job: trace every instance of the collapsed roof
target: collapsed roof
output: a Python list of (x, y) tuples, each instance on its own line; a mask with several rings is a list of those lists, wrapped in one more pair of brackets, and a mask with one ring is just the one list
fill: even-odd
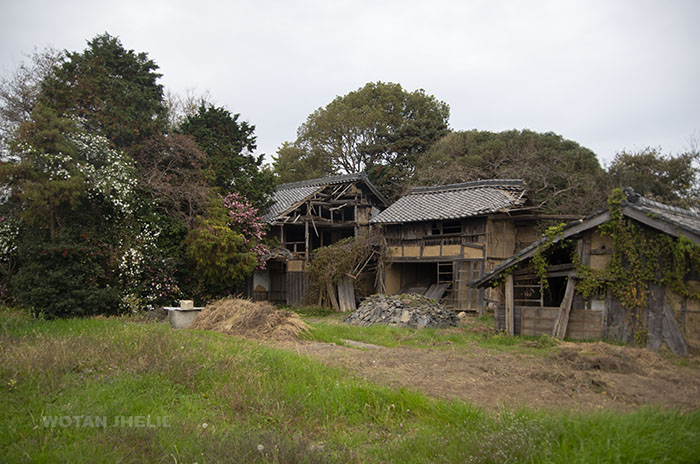
[(284, 184), (280, 184), (273, 195), (273, 204), (264, 216), (264, 220), (270, 224), (274, 223), (283, 216), (295, 209), (316, 193), (319, 192), (329, 186), (360, 182), (365, 184), (370, 192), (376, 197), (380, 204), (386, 207), (387, 201), (369, 180), (364, 172), (360, 173), (331, 176)]

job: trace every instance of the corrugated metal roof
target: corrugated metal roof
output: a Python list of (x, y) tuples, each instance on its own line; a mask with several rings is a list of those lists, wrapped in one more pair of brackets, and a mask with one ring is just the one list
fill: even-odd
[(371, 223), (401, 223), (434, 220), (456, 219), (466, 217), (482, 215), (514, 208), (525, 204), (525, 187), (523, 181), (518, 179), (494, 179), (431, 187), (422, 187), (416, 188), (401, 198), (373, 219)]

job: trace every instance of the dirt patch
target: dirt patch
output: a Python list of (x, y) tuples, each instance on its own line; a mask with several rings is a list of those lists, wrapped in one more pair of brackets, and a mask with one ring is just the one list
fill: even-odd
[(254, 302), (249, 300), (232, 298), (226, 298), (214, 302), (204, 308), (190, 327), (194, 329), (214, 330), (228, 334), (260, 339), (279, 340), (297, 340), (300, 334), (309, 331), (309, 326), (295, 313), (289, 311), (279, 310), (267, 302)]
[(598, 343), (563, 343), (549, 354), (531, 354), (519, 352), (506, 352), (480, 347), (415, 348), (411, 347), (361, 349), (324, 343), (275, 344), (331, 365), (349, 369), (358, 376), (395, 387), (415, 388), (435, 397), (466, 400), (478, 405), (493, 409), (524, 406), (541, 409), (588, 410), (604, 409), (631, 410), (646, 405), (693, 410), (700, 407), (700, 359), (689, 359), (686, 366), (680, 366), (678, 358), (652, 353), (642, 349)]
[(564, 348), (556, 354), (553, 358), (558, 361), (568, 364), (572, 369), (580, 371), (592, 371), (615, 372), (625, 374), (644, 374), (643, 369), (641, 365), (636, 358), (632, 357), (624, 350), (618, 350), (615, 352), (606, 352), (594, 354), (588, 354), (576, 348)]

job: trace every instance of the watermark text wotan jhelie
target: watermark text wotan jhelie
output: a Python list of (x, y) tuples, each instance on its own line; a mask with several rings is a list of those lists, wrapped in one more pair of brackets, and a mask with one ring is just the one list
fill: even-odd
[(62, 416), (42, 416), (42, 423), (45, 428), (53, 428), (57, 427), (94, 428), (122, 427), (123, 428), (153, 428), (170, 427), (167, 416), (136, 415), (130, 416), (102, 416), (80, 415), (72, 416), (68, 415)]

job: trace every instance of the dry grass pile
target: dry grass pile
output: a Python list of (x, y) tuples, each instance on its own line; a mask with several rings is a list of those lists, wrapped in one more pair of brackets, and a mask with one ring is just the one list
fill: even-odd
[(232, 335), (236, 335), (260, 339), (283, 340), (297, 340), (300, 334), (308, 332), (310, 328), (296, 313), (277, 309), (268, 302), (255, 302), (246, 299), (230, 298), (224, 298), (208, 305), (204, 308), (190, 327), (194, 329), (201, 329), (217, 331)]

